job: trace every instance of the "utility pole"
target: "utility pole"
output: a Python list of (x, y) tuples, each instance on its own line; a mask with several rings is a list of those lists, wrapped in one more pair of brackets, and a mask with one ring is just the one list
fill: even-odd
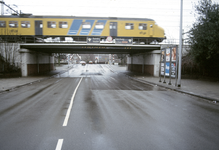
[(4, 3), (3, 5), (4, 1), (2, 0), (1, 3), (2, 1), (1, 6), (1, 14), (3, 17), (4, 13)]
[[(3, 0), (1, 1), (0, 2), (2, 5), (2, 9), (4, 4), (6, 7), (7, 5), (7, 7), (17, 14), (19, 17), (20, 13), (19, 15), (18, 11), (15, 10), (8, 5), (6, 4), (5, 3)], [(1, 10), (3, 11), (3, 9)], [(1, 13), (2, 13), (2, 12), (1, 11)], [(3, 12), (3, 13), (4, 13), (5, 12)]]
[(182, 22), (183, 16), (182, 18), (183, 10), (183, 0), (181, 0), (181, 4), (180, 15), (180, 28), (179, 41), (180, 39), (179, 44), (179, 52), (178, 50), (179, 62), (178, 75), (178, 79), (177, 83), (178, 87), (181, 87), (181, 68), (182, 54)]

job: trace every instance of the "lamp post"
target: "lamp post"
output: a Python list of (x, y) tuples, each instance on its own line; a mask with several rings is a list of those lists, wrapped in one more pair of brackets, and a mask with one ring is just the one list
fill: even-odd
[(182, 18), (183, 10), (183, 0), (181, 0), (181, 4), (180, 15), (180, 28), (179, 41), (180, 39), (179, 44), (179, 50), (178, 55), (179, 53), (178, 57), (179, 55), (179, 64), (178, 73), (178, 77), (177, 86), (180, 87), (181, 87), (181, 68), (182, 54), (182, 22), (183, 16)]

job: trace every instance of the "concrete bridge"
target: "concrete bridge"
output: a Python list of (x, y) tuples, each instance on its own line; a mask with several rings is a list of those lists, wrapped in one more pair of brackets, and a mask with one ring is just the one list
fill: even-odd
[(145, 73), (149, 74), (153, 76), (159, 76), (159, 67), (160, 53), (161, 45), (135, 45), (113, 44), (71, 44), (63, 43), (65, 44), (57, 43), (58, 44), (52, 43), (34, 43), (30, 44), (26, 43), (24, 44), (20, 44), (21, 64), (22, 76), (27, 76), (35, 74), (53, 70), (54, 68), (54, 57), (51, 53), (65, 53), (88, 54), (128, 54), (127, 62), (128, 66), (128, 70), (138, 72)]

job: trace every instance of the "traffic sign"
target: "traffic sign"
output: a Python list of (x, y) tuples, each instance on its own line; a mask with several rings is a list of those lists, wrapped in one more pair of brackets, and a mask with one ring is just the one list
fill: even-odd
[(112, 42), (113, 38), (110, 36), (108, 36), (107, 39), (108, 42)]
[(116, 44), (132, 44), (132, 40), (133, 42), (132, 38), (116, 38), (115, 41)]
[(100, 43), (100, 38), (92, 37), (88, 37), (87, 39), (87, 43)]

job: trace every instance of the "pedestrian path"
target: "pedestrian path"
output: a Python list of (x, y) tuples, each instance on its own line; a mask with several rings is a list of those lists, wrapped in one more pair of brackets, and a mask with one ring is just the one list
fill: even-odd
[(47, 79), (48, 78), (52, 77), (52, 76), (66, 71), (72, 68), (73, 67), (72, 63), (71, 65), (63, 65), (54, 67), (56, 68), (56, 69), (48, 73), (48, 72), (44, 74), (42, 74), (35, 76), (22, 77), (8, 78), (0, 78), (0, 92), (9, 91), (9, 90), (17, 87), (26, 85), (27, 84), (36, 82)]
[(219, 82), (217, 82), (201, 79), (181, 79), (181, 87), (178, 87), (175, 83), (176, 80), (174, 79), (171, 80), (171, 85), (169, 85), (169, 80), (165, 80), (167, 82), (165, 83), (164, 84), (164, 79), (162, 77), (161, 80), (157, 77), (141, 76), (139, 76), (135, 78), (153, 83), (154, 84), (167, 88), (181, 92), (199, 97), (208, 99), (214, 101), (218, 101), (219, 103)]
[[(147, 76), (140, 73), (135, 73), (127, 71), (126, 67), (124, 65), (123, 67), (119, 66), (111, 65), (110, 67), (114, 70), (118, 72), (124, 73), (129, 76), (133, 79), (138, 80), (142, 82), (146, 82), (150, 84), (152, 84), (156, 86), (159, 86), (173, 90), (187, 94), (188, 94), (202, 98), (204, 98), (210, 100), (215, 103), (219, 102), (219, 81), (213, 81), (206, 79), (181, 79), (181, 87), (179, 87), (175, 86), (176, 81), (175, 79), (171, 79), (171, 82), (169, 82), (169, 78), (166, 78), (165, 81), (167, 83), (164, 83), (164, 78), (155, 77), (151, 76)], [(171, 83), (171, 85), (168, 84)]]

